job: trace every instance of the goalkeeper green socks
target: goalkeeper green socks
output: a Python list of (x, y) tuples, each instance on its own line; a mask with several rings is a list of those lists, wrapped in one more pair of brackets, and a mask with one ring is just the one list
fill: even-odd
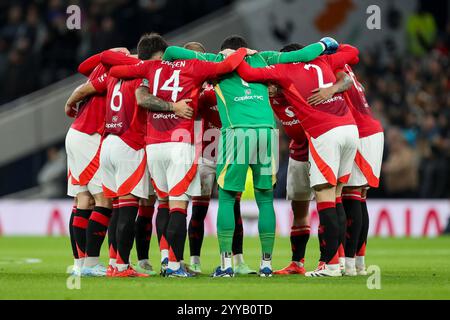
[(271, 257), (273, 250), (275, 237), (276, 221), (274, 209), (273, 204), (273, 190), (265, 190), (255, 189), (255, 197), (259, 210), (258, 228), (262, 251), (263, 256)]
[(222, 257), (222, 269), (226, 269), (231, 263), (232, 249), (232, 244), (234, 231), (235, 227), (234, 214), (234, 209), (236, 194), (236, 192), (232, 191), (227, 191), (219, 187), (219, 203), (217, 221), (217, 232), (219, 243), (220, 252)]

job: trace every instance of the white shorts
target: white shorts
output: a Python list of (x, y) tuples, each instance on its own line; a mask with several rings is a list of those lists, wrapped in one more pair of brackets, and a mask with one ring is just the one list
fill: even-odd
[(374, 134), (360, 139), (354, 163), (352, 169), (350, 179), (346, 185), (352, 187), (369, 186), (375, 188), (379, 186), (379, 180), (382, 162), (384, 143), (384, 135), (382, 131), (378, 133)]
[(311, 187), (328, 183), (336, 186), (338, 182), (347, 183), (351, 172), (357, 149), (359, 138), (358, 131), (356, 125), (346, 125), (334, 128), (326, 132), (315, 139), (311, 137), (309, 142), (309, 160), (311, 164), (310, 171), (310, 183)]
[(124, 196), (130, 194), (140, 198), (148, 199), (149, 195), (155, 194), (150, 184), (150, 178), (148, 169), (145, 149), (135, 150), (125, 143), (120, 137), (113, 135), (108, 135), (103, 143), (100, 155), (100, 169), (103, 185), (104, 195), (110, 198)]
[(309, 175), (310, 167), (310, 162), (304, 162), (289, 158), (289, 161), (287, 175), (287, 199), (297, 201), (307, 201), (313, 199), (313, 191), (310, 185), (310, 179)]
[(152, 183), (157, 194), (160, 199), (167, 198), (170, 200), (179, 200), (188, 201), (191, 196), (201, 196), (201, 189), (200, 178), (198, 170), (198, 165), (195, 161), (195, 149), (192, 144), (180, 142), (167, 142), (163, 143), (146, 145), (147, 156), (149, 170), (152, 178)]
[(68, 178), (68, 195), (74, 197), (79, 193), (89, 191), (92, 195), (97, 194), (102, 192), (102, 185), (99, 167), (99, 162), (101, 142), (101, 135), (97, 133), (90, 135), (71, 128), (67, 132), (65, 143), (67, 156)]
[(203, 157), (199, 163), (198, 168), (198, 169), (201, 182), (201, 195), (204, 196), (211, 196), (214, 187), (216, 175), (216, 169), (217, 165), (216, 162), (214, 162), (208, 159), (204, 158)]

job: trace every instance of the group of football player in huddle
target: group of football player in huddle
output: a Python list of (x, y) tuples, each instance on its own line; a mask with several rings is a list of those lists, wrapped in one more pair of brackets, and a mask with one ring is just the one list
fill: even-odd
[[(212, 273), (212, 277), (232, 277), (236, 274), (257, 274), (261, 276), (299, 274), (313, 277), (366, 275), (365, 252), (369, 223), (366, 201), (367, 189), (378, 187), (384, 140), (382, 127), (372, 114), (366, 100), (363, 87), (350, 67), (358, 63), (359, 49), (327, 37), (307, 46), (294, 43), (285, 46), (279, 51), (256, 51), (251, 49), (243, 37), (235, 35), (225, 38), (218, 54), (208, 53), (200, 42), (188, 42), (183, 47), (171, 46), (158, 34), (143, 34), (137, 45), (137, 55), (133, 55), (125, 48), (113, 48), (94, 55), (82, 62), (77, 70), (89, 79), (73, 91), (65, 106), (66, 115), (75, 118), (66, 138), (68, 165), (68, 195), (75, 199), (70, 222), (70, 235), (74, 260), (73, 274), (83, 276), (146, 277), (157, 274), (148, 259), (156, 200), (157, 204), (155, 224), (161, 258), (161, 275), (169, 277), (191, 277), (202, 273), (200, 257), (204, 233), (204, 222), (216, 183), (218, 190), (217, 232), (221, 264)], [(291, 141), (286, 196), (292, 202), (293, 221), (290, 237), (293, 261), (286, 267), (276, 271), (271, 268), (276, 226), (276, 217), (273, 202), (273, 188), (276, 182), (278, 151), (277, 125), (274, 113)], [(259, 212), (258, 228), (261, 245), (261, 261), (258, 271), (250, 269), (243, 257), (243, 227), (239, 203), (250, 170), (253, 179), (254, 195)], [(304, 267), (305, 250), (310, 235), (309, 204), (315, 198), (319, 218), (320, 260), (316, 269), (307, 273)], [(107, 234), (110, 261), (107, 267), (99, 262), (100, 250)], [(138, 261), (132, 266), (129, 256), (135, 242)], [(184, 263), (184, 246), (189, 238), (190, 262)], [(187, 209), (191, 200), (192, 214), (188, 224)]]

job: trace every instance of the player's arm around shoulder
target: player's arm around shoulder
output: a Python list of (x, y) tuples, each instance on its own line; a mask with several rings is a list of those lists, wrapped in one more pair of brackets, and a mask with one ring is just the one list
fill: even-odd
[(181, 47), (177, 46), (169, 46), (164, 53), (163, 60), (169, 61), (178, 60), (186, 60), (197, 59), (202, 61), (217, 62), (223, 60), (223, 56), (219, 54), (208, 53), (204, 53), (195, 51)]
[(146, 85), (147, 80), (143, 78), (143, 84), (136, 89), (135, 93), (136, 101), (138, 106), (153, 112), (174, 112), (178, 116), (185, 119), (191, 119), (193, 115), (193, 109), (187, 104), (193, 100), (191, 99), (183, 99), (174, 103), (166, 101), (158, 97), (151, 94), (148, 89)]
[[(65, 105), (65, 112), (67, 116), (71, 117), (75, 117), (78, 111), (77, 104), (82, 101), (86, 98), (96, 93), (98, 91), (97, 90), (94, 84), (90, 81), (89, 81), (84, 84), (77, 87), (72, 93), (68, 99)], [(105, 78), (105, 75), (101, 76)]]

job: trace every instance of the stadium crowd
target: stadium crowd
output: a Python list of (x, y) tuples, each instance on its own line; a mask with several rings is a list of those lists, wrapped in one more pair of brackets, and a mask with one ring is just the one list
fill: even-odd
[[(72, 74), (79, 62), (94, 52), (98, 52), (106, 48), (118, 46), (133, 47), (139, 38), (142, 30), (157, 30), (162, 33), (166, 33), (224, 6), (233, 1), (227, 0), (197, 0), (193, 1), (173, 0), (117, 0), (69, 1), (61, 0), (39, 1), (24, 0), (20, 1), (0, 1), (0, 79), (3, 84), (0, 89), (0, 105), (57, 81), (63, 79)], [(80, 5), (82, 16), (82, 32), (66, 28), (66, 10), (69, 5)]]
[[(88, 9), (82, 24), (85, 32), (72, 32), (65, 27), (67, 1), (59, 0), (45, 1), (28, 1), (0, 2), (0, 9), (0, 104), (5, 103), (70, 75), (82, 59), (95, 52), (118, 45), (132, 47), (136, 42), (142, 30), (156, 30), (162, 33), (172, 30), (231, 2), (230, 0), (215, 0), (179, 1), (155, 0), (79, 1), (80, 6)], [(394, 55), (386, 61), (378, 58), (376, 51), (365, 51), (356, 70), (365, 86), (369, 102), (386, 129), (385, 159), (382, 171), (381, 187), (372, 194), (376, 197), (404, 197), (443, 198), (450, 196), (450, 118), (449, 71), (450, 25), (442, 33), (437, 35), (425, 54), (406, 54)], [(284, 187), (287, 158), (282, 159), (277, 196), (284, 197)], [(280, 146), (287, 149), (287, 142)]]

